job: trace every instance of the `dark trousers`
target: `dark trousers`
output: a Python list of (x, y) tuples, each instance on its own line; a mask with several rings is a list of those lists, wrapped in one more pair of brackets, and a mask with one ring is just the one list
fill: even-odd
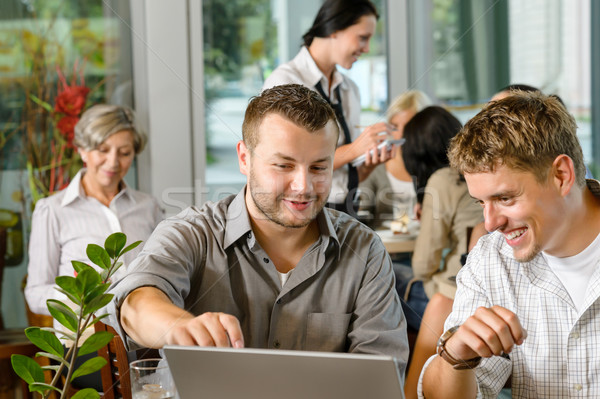
[[(96, 372), (86, 375), (75, 378), (72, 382), (72, 386), (77, 389), (92, 388), (99, 392), (103, 392), (103, 388), (101, 376), (101, 371), (96, 371)], [(97, 352), (93, 352), (88, 354), (77, 357), (75, 361), (75, 368), (77, 368), (86, 361), (90, 359), (98, 356)], [(65, 367), (63, 370), (63, 374), (66, 378), (67, 374), (67, 370)], [(65, 355), (68, 350), (65, 346)]]

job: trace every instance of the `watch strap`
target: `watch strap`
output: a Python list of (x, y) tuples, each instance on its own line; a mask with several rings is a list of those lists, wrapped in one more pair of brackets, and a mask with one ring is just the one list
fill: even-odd
[(449, 338), (458, 330), (459, 326), (454, 326), (445, 332), (440, 338), (437, 345), (437, 354), (443, 359), (451, 365), (454, 369), (459, 370), (472, 369), (477, 367), (481, 363), (482, 357), (476, 357), (472, 359), (464, 360), (454, 358), (447, 350), (445, 346)]

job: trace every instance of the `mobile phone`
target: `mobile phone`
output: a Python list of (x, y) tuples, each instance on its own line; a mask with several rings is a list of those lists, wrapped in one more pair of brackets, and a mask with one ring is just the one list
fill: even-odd
[[(401, 138), (403, 139), (386, 140), (382, 141), (377, 147), (378, 152), (385, 148), (388, 150), (390, 150), (394, 144), (399, 146), (402, 145), (405, 141), (405, 139)], [(359, 166), (365, 162), (365, 155), (363, 154), (351, 161), (352, 166), (356, 167)], [(371, 150), (371, 155), (373, 154), (373, 150)]]

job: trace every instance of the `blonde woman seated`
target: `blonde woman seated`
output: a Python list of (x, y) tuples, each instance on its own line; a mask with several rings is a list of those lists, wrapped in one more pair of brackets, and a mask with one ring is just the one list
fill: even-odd
[[(406, 169), (401, 151), (397, 151), (395, 157), (384, 164), (377, 167), (366, 180), (360, 184), (361, 199), (360, 206), (361, 210), (370, 212), (371, 217), (365, 221), (375, 228), (380, 227), (384, 221), (393, 219), (393, 208), (396, 203), (400, 208), (412, 207), (416, 202), (416, 194), (412, 177)], [(396, 129), (392, 132), (394, 140), (403, 138), (404, 126), (413, 116), (431, 103), (427, 95), (419, 90), (412, 90), (399, 95), (391, 104), (387, 112), (387, 121)]]
[[(136, 127), (133, 112), (130, 108), (111, 105), (95, 105), (87, 110), (76, 125), (74, 142), (85, 165), (75, 176), (68, 187), (54, 195), (38, 201), (33, 212), (29, 252), (28, 276), (25, 296), (30, 309), (35, 313), (50, 315), (45, 302), (49, 299), (67, 300), (65, 296), (54, 289), (56, 276), (73, 276), (75, 272), (71, 260), (89, 263), (86, 253), (87, 244), (93, 243), (103, 246), (106, 237), (115, 232), (126, 233), (129, 242), (147, 239), (163, 216), (157, 200), (153, 196), (131, 189), (123, 180), (137, 153), (142, 151), (146, 138)], [(114, 282), (126, 273), (126, 267), (142, 249), (139, 247), (123, 256), (124, 264), (113, 277)], [(79, 387), (88, 386), (103, 390), (98, 376), (92, 378), (93, 382), (80, 382)], [(59, 324), (55, 322), (55, 328), (63, 329)]]

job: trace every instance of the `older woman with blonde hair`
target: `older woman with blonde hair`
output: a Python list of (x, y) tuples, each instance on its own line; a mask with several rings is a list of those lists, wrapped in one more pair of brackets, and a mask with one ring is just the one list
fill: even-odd
[[(115, 232), (125, 232), (129, 241), (146, 240), (163, 217), (163, 213), (156, 199), (151, 195), (132, 189), (125, 183), (124, 178), (138, 153), (143, 150), (147, 138), (136, 126), (133, 111), (126, 107), (98, 104), (86, 110), (75, 127), (74, 142), (85, 165), (65, 189), (36, 203), (32, 218), (32, 228), (29, 246), (28, 276), (25, 296), (29, 307), (33, 312), (50, 315), (45, 302), (49, 299), (67, 300), (66, 296), (54, 289), (56, 276), (75, 274), (71, 261), (75, 260), (87, 263), (86, 246), (91, 243), (103, 245), (107, 236)], [(125, 274), (127, 266), (141, 250), (141, 246), (123, 256), (124, 265), (113, 275), (113, 282), (119, 279)], [(85, 382), (79, 385), (99, 388), (95, 383)], [(56, 328), (63, 327), (55, 323)]]

